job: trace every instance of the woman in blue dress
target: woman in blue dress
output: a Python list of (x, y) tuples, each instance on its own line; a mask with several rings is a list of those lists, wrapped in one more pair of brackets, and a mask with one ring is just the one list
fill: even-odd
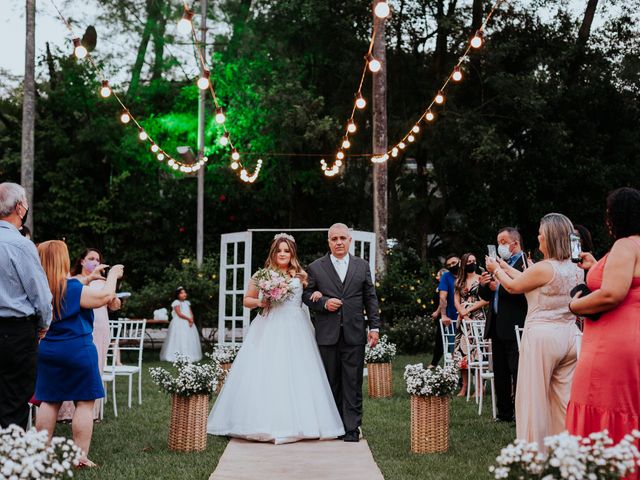
[(116, 282), (123, 274), (123, 265), (116, 265), (112, 267), (101, 290), (85, 288), (78, 279), (69, 278), (70, 262), (67, 246), (63, 241), (54, 240), (40, 243), (38, 250), (41, 262), (48, 279), (53, 298), (54, 317), (49, 329), (39, 344), (35, 398), (42, 403), (36, 418), (36, 430), (48, 430), (50, 440), (56, 425), (56, 421), (61, 404), (66, 400), (74, 401), (76, 408), (72, 421), (73, 439), (83, 452), (79, 467), (96, 466), (87, 458), (93, 430), (93, 409), (95, 400), (104, 397), (104, 392), (98, 364), (97, 351), (92, 337), (93, 325), (93, 309), (106, 305), (115, 297)]

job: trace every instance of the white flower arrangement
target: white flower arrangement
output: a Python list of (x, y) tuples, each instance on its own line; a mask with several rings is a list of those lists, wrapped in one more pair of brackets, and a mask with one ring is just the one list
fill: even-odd
[(210, 358), (216, 363), (220, 364), (225, 363), (233, 363), (241, 347), (240, 345), (217, 345), (211, 353), (205, 354)]
[(150, 368), (149, 373), (154, 383), (160, 387), (160, 390), (166, 393), (186, 397), (201, 394), (209, 395), (217, 388), (218, 380), (222, 375), (222, 371), (218, 364), (214, 363), (207, 363), (201, 364), (191, 363), (189, 357), (178, 353), (173, 364), (177, 371), (177, 376), (173, 376), (170, 372), (161, 367)]
[(439, 366), (431, 369), (425, 369), (422, 363), (405, 366), (404, 378), (407, 386), (407, 392), (412, 395), (427, 397), (432, 396), (447, 396), (453, 394), (456, 390), (458, 386), (458, 369), (453, 365), (447, 366), (443, 368)]
[(378, 342), (373, 348), (367, 344), (365, 348), (365, 363), (390, 363), (396, 355), (396, 345), (389, 342), (387, 335), (383, 335)]
[(38, 432), (34, 429), (26, 431), (16, 425), (11, 425), (6, 429), (0, 429), (0, 480), (38, 479), (45, 480), (54, 480), (73, 477), (73, 469), (79, 462), (83, 452), (71, 440), (61, 437), (53, 437), (50, 443), (48, 443), (48, 434), (45, 430)]
[(572, 436), (566, 432), (545, 438), (543, 452), (539, 450), (537, 443), (528, 443), (523, 440), (517, 440), (504, 448), (496, 459), (497, 464), (489, 468), (496, 479), (529, 479), (552, 480), (558, 479), (587, 480), (617, 480), (635, 472), (640, 464), (640, 453), (635, 445), (640, 437), (640, 431), (634, 430), (632, 434), (626, 435), (616, 446), (606, 430), (590, 434), (588, 437)]

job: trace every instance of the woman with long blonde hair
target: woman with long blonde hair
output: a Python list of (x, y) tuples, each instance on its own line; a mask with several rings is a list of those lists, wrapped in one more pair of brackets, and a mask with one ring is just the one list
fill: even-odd
[(287, 299), (276, 304), (270, 304), (261, 296), (256, 275), (248, 285), (243, 304), (248, 309), (261, 308), (263, 312), (254, 319), (208, 420), (208, 433), (276, 443), (287, 443), (309, 438), (333, 439), (345, 433), (324, 369), (308, 312), (302, 304), (303, 287), (307, 281), (307, 276), (298, 259), (295, 238), (284, 233), (274, 236), (264, 268), (277, 271), (286, 279), (292, 292)]
[(53, 297), (53, 320), (49, 329), (39, 345), (35, 399), (42, 402), (36, 420), (36, 430), (48, 430), (50, 440), (54, 432), (59, 409), (64, 401), (75, 401), (76, 407), (72, 421), (73, 440), (84, 451), (78, 467), (92, 467), (96, 465), (87, 458), (93, 430), (93, 410), (95, 400), (105, 396), (99, 369), (97, 351), (92, 337), (93, 325), (93, 309), (106, 305), (115, 298), (116, 283), (123, 273), (123, 265), (114, 265), (109, 272), (104, 287), (100, 290), (85, 288), (78, 279), (70, 278), (70, 261), (67, 246), (63, 241), (53, 240), (39, 244), (38, 251)]

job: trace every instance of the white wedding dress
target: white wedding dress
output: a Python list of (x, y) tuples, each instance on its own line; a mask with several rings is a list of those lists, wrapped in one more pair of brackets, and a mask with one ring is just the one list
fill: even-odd
[(277, 444), (294, 442), (305, 439), (331, 439), (344, 434), (343, 424), (338, 413), (317, 346), (313, 326), (306, 311), (302, 307), (302, 286), (299, 278), (293, 278), (294, 296), (284, 303), (273, 306), (265, 316), (259, 315), (255, 318), (219, 395), (208, 418), (207, 433), (214, 435), (225, 435), (258, 441), (273, 442)]

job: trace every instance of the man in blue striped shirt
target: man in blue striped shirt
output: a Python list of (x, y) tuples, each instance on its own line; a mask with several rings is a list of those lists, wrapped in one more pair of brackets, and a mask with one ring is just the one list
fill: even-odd
[(47, 278), (41, 265), (35, 245), (21, 235), (18, 229), (23, 225), (29, 209), (24, 188), (17, 184), (6, 182), (0, 184), (0, 427), (4, 428), (14, 423), (26, 429), (28, 417), (28, 401), (34, 392), (35, 384), (38, 335), (43, 336), (52, 320), (52, 298)]

